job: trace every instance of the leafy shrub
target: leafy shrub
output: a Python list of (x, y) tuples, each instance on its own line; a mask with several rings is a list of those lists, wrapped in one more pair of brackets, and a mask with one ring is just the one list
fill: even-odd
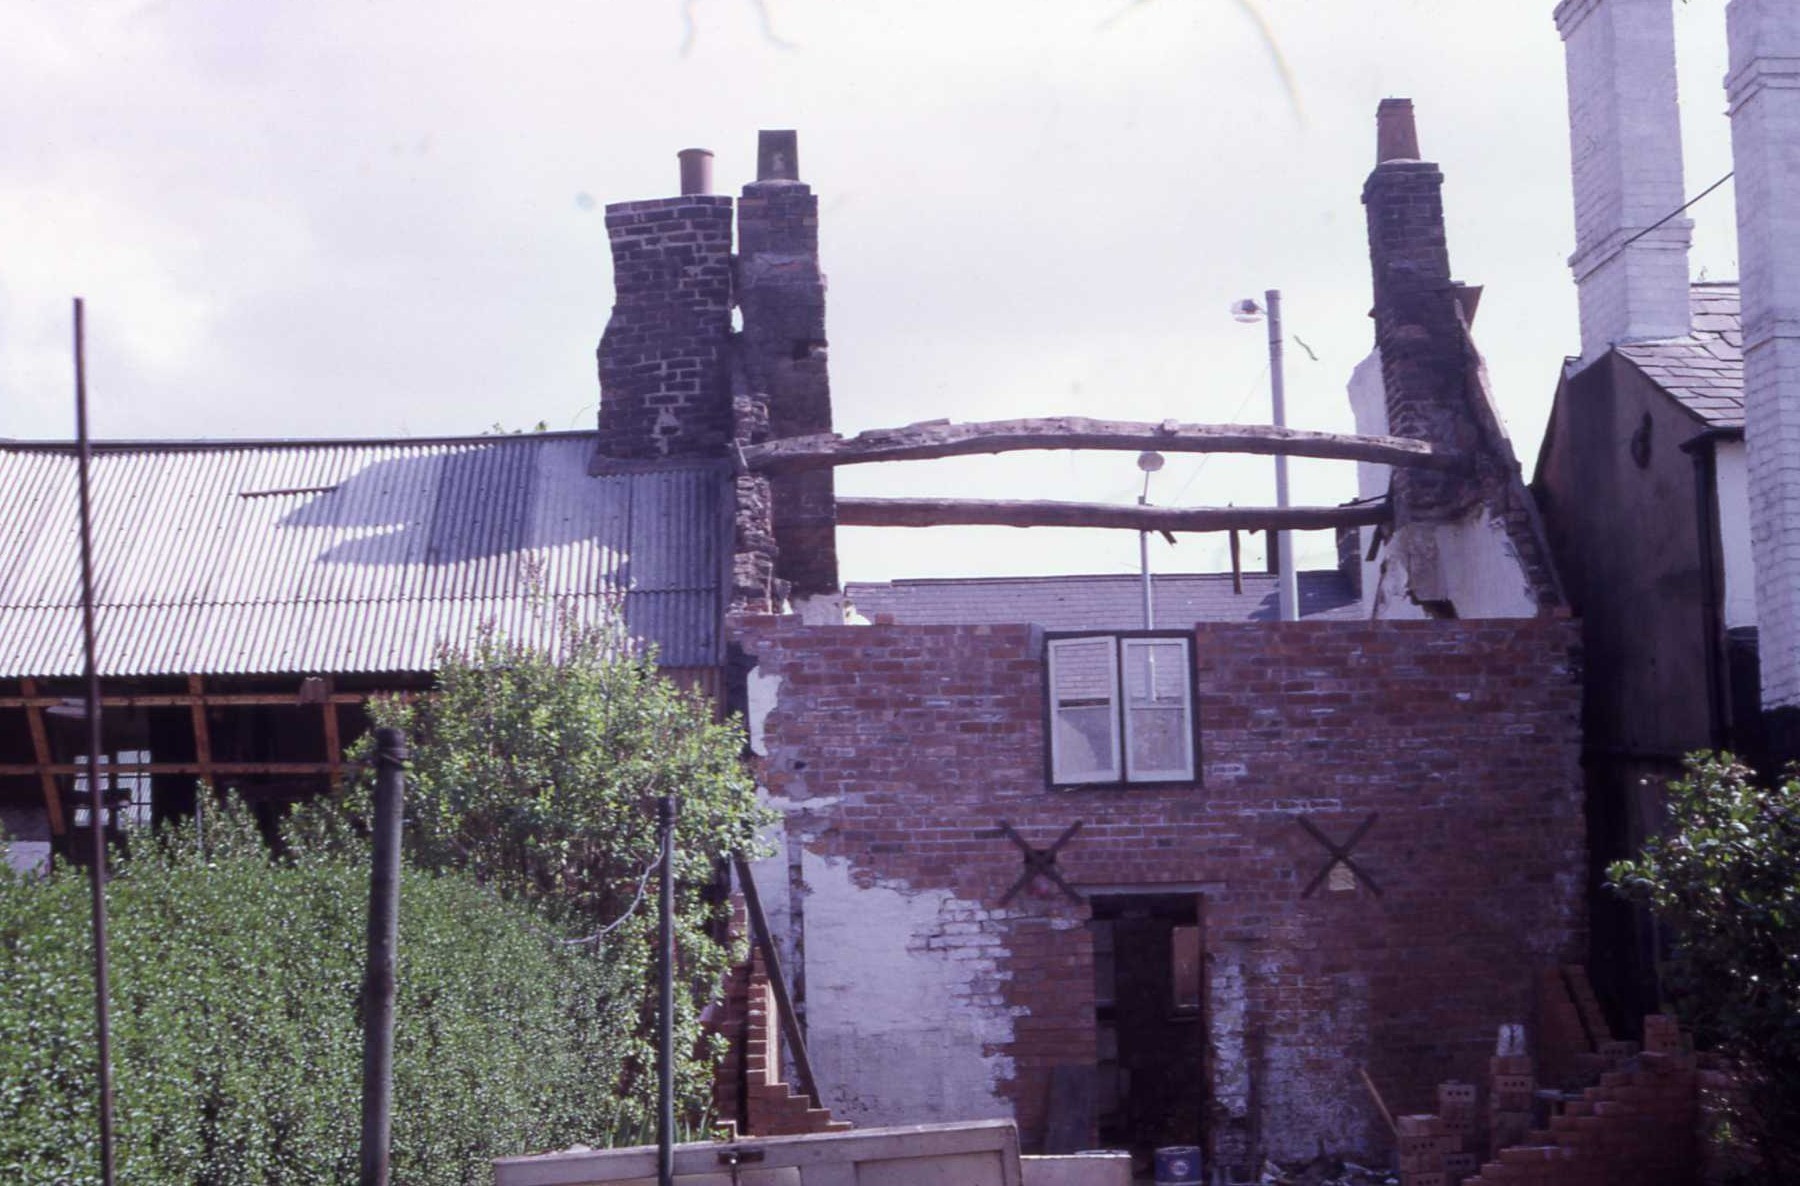
[(1608, 873), (1615, 888), (1647, 904), (1676, 934), (1664, 984), (1682, 1018), (1693, 1027), (1697, 1040), (1727, 1056), (1738, 1069), (1739, 1091), (1730, 1102), (1732, 1129), (1752, 1143), (1768, 1182), (1800, 1181), (1800, 780), (1792, 774), (1777, 786), (1760, 786), (1751, 771), (1724, 756), (1690, 758), (1687, 776), (1669, 787), (1670, 826), (1666, 834), (1649, 842), (1639, 860), (1614, 863)]
[(573, 943), (611, 964), (624, 995), (610, 1004), (630, 1020), (620, 1038), (629, 1044), (617, 1089), (623, 1098), (649, 1097), (653, 1091), (656, 966), (655, 864), (658, 854), (654, 798), (676, 795), (676, 938), (685, 991), (676, 993), (677, 1086), (691, 1116), (707, 1091), (714, 1053), (701, 1029), (699, 1006), (717, 991), (732, 955), (719, 940), (724, 904), (716, 889), (722, 863), (731, 852), (754, 853), (758, 831), (774, 817), (757, 803), (753, 782), (742, 762), (743, 734), (735, 722), (718, 721), (709, 702), (676, 686), (656, 670), (653, 659), (626, 654), (613, 633), (564, 622), (557, 656), (485, 632), (470, 650), (440, 656), (437, 689), (430, 697), (372, 704), (376, 724), (398, 727), (409, 739), (407, 852), (424, 868), (466, 871), (485, 887), (532, 906)]
[[(362, 1039), (358, 1008), (364, 953), (369, 864), (366, 846), (324, 823), (298, 830), (283, 861), (272, 861), (253, 823), (235, 810), (208, 821), (204, 855), (190, 829), (166, 830), (122, 860), (109, 889), (119, 1181), (151, 1186), (353, 1182), (357, 1170)], [(548, 940), (534, 917), (459, 875), (408, 870), (402, 874), (393, 1132), (393, 1180), (398, 1184), (491, 1183), (490, 1157), (584, 1141), (600, 1145), (636, 1112), (613, 1094), (629, 1052), (618, 1036), (632, 1028), (633, 971)], [(65, 866), (43, 880), (0, 868), (0, 1181), (28, 1186), (98, 1182), (90, 932), (86, 875)]]

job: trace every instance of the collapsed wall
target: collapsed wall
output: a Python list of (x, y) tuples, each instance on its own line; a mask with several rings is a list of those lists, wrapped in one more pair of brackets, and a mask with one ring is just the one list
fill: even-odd
[[(1058, 790), (1048, 786), (1044, 638), (1028, 627), (807, 627), (788, 617), (739, 620), (735, 639), (755, 666), (752, 733), (766, 791), (784, 811), (783, 852), (758, 872), (764, 899), (777, 897), (814, 1065), (834, 1114), (862, 1125), (990, 1115), (1016, 1115), (1030, 1149), (1045, 1141), (1057, 1068), (1101, 1062), (1093, 921), (1111, 894), (1191, 895), (1198, 905), (1204, 983), (1200, 1011), (1208, 1140), (1225, 1163), (1244, 1162), (1255, 1139), (1273, 1156), (1384, 1148), (1386, 1140), (1354, 1074), (1364, 1064), (1400, 1109), (1420, 1109), (1438, 1081), (1476, 1075), (1498, 1025), (1532, 1015), (1533, 967), (1555, 967), (1583, 951), (1583, 839), (1574, 632), (1568, 621), (1203, 624), (1192, 634), (1199, 777), (1184, 783)], [(1080, 821), (1053, 861), (1073, 895), (1033, 871), (1001, 822), (1040, 851)], [(1340, 846), (1367, 821), (1347, 877), (1311, 830)]]

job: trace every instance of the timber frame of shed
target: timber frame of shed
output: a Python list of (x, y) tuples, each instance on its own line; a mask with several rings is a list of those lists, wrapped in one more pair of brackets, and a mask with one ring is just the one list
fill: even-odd
[[(414, 693), (429, 686), (429, 676), (202, 677), (191, 676), (106, 680), (100, 703), (108, 753), (145, 753), (148, 761), (112, 763), (106, 768), (117, 796), (120, 783), (144, 774), (156, 779), (149, 823), (194, 813), (202, 785), (239, 795), (260, 816), (308, 796), (342, 790), (348, 776), (345, 746), (369, 728), (368, 701), (372, 695)], [(79, 714), (81, 691), (78, 679), (22, 679), (0, 683), (0, 802), (22, 804), (35, 799), (42, 804), (56, 853), (78, 860), (83, 846), (67, 843), (75, 822), (74, 801), (86, 728)]]

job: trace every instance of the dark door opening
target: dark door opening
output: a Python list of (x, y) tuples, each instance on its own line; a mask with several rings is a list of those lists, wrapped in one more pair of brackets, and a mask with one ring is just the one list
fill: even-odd
[(1202, 922), (1199, 896), (1192, 894), (1102, 894), (1091, 897), (1098, 1055), (1097, 1118), (1102, 1146), (1132, 1150), (1134, 1160), (1146, 1165), (1158, 1146), (1202, 1145), (1206, 1096)]

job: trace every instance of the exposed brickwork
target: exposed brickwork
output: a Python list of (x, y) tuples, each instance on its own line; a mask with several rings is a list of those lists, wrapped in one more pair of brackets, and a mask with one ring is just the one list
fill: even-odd
[[(733, 611), (772, 612), (787, 596), (787, 584), (778, 579), (776, 570), (777, 546), (773, 522), (771, 481), (767, 476), (742, 471), (733, 477), (733, 523), (734, 537), (731, 603)], [(768, 439), (768, 408), (766, 399), (752, 391), (740, 357), (733, 373), (734, 440), (740, 446)]]
[[(1395, 435), (1418, 438), (1472, 456), (1481, 442), (1462, 396), (1466, 374), (1460, 321), (1451, 280), (1441, 195), (1443, 176), (1434, 163), (1392, 160), (1378, 166), (1366, 181), (1364, 192), (1373, 278), (1377, 345), (1381, 355), (1390, 430)], [(1392, 478), (1397, 520), (1454, 518), (1472, 506), (1478, 492), (1463, 474), (1399, 469)]]
[[(819, 261), (817, 197), (801, 181), (763, 180), (746, 185), (738, 205), (739, 239), (738, 301), (743, 313), (743, 360), (751, 388), (767, 403), (767, 435), (778, 438), (829, 432), (832, 428), (825, 327), (825, 284)], [(800, 595), (836, 592), (838, 585), (836, 557), (834, 481), (830, 469), (813, 473), (778, 476), (771, 481), (778, 574)]]
[[(1032, 1145), (1043, 1136), (1051, 1067), (1095, 1062), (1094, 973), (1087, 909), (1039, 882), (1003, 907), (998, 901), (1021, 871), (1020, 855), (995, 826), (1003, 818), (1040, 845), (1077, 819), (1086, 825), (1057, 858), (1062, 873), (1079, 886), (1168, 886), (1202, 894), (1214, 1152), (1242, 1149), (1253, 1097), (1268, 1147), (1310, 1156), (1317, 1138), (1336, 1148), (1383, 1148), (1387, 1139), (1355, 1089), (1354, 1064), (1365, 1063), (1397, 1109), (1429, 1107), (1437, 1082), (1479, 1077), (1497, 1025), (1531, 1016), (1535, 968), (1554, 968), (1583, 949), (1582, 826), (1573, 627), (1564, 621), (1204, 624), (1195, 631), (1204, 784), (1080, 791), (1046, 789), (1043, 667), (1029, 627), (808, 627), (768, 617), (740, 619), (736, 638), (780, 689), (763, 727), (765, 786), (788, 807), (788, 843), (849, 865), (851, 883), (947, 893), (955, 904), (905, 940), (932, 957), (992, 969), (944, 1010), (988, 1010), (1010, 1022), (1011, 1038), (982, 1053), (1009, 1060), (1000, 1090)], [(1372, 811), (1380, 816), (1354, 855), (1384, 889), (1299, 895), (1328, 855), (1295, 821), (1298, 814), (1342, 840)], [(806, 980), (855, 975), (809, 944)], [(938, 1023), (919, 1018), (921, 1040)]]
[(1484, 506), (1501, 525), (1541, 613), (1562, 605), (1563, 598), (1535, 507), (1521, 477), (1520, 467), (1490, 394), (1484, 362), (1471, 336), (1459, 287), (1451, 279), (1441, 192), (1444, 177), (1434, 164), (1397, 159), (1377, 165), (1364, 187), (1373, 282), (1377, 348), (1380, 355), (1389, 432), (1424, 439), (1469, 458), (1468, 468), (1458, 472), (1396, 471), (1390, 478), (1396, 525), (1455, 521)]
[(726, 456), (733, 435), (730, 366), (732, 199), (712, 196), (685, 196), (608, 205), (605, 218), (614, 256), (615, 304), (598, 351), (601, 394), (599, 421), (601, 454), (617, 459), (651, 459), (666, 456)]
[[(779, 1023), (767, 968), (760, 951), (752, 947), (750, 955), (727, 975), (722, 1009), (711, 1027), (728, 1041), (726, 1052), (714, 1074), (714, 1115), (733, 1128), (734, 1135), (762, 1137), (845, 1131), (853, 1126), (834, 1119), (828, 1109), (814, 1108), (808, 1096), (793, 1091), (783, 1078)], [(735, 930), (742, 932), (747, 926), (741, 899), (733, 902)]]
[(1549, 1119), (1549, 1128), (1528, 1134), (1529, 1144), (1500, 1147), (1474, 1177), (1464, 1179), (1465, 1186), (1688, 1186), (1696, 1180), (1698, 1111), (1697, 1075), (1692, 1057), (1675, 1053), (1645, 1052), (1625, 1068), (1603, 1074), (1601, 1082), (1565, 1105), (1562, 1114)]

